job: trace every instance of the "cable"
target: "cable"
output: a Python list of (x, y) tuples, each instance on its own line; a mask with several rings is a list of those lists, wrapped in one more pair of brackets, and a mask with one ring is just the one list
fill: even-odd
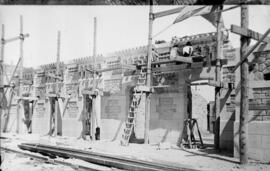
[(156, 34), (151, 38), (154, 38), (165, 31), (173, 25), (173, 23), (169, 25)]

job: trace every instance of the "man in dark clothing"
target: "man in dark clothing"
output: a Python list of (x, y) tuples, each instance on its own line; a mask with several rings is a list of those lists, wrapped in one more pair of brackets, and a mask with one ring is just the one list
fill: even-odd
[(191, 56), (193, 52), (193, 48), (190, 42), (187, 42), (185, 47), (183, 49), (183, 56), (186, 57)]

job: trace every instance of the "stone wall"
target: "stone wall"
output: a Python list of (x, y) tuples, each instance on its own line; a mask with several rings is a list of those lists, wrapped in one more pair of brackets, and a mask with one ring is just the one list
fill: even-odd
[[(206, 99), (205, 99), (199, 94), (195, 92), (197, 91), (192, 91), (192, 118), (193, 118), (197, 119), (200, 131), (202, 135), (203, 136), (207, 134), (208, 134), (207, 125), (207, 103)], [(197, 133), (195, 130), (195, 134), (197, 135)]]
[[(266, 79), (265, 74), (269, 73), (269, 57), (270, 51), (268, 50), (253, 53), (249, 59), (249, 61), (251, 64), (249, 68), (250, 72), (249, 79), (249, 108), (248, 131), (248, 154), (250, 158), (266, 162), (270, 162), (269, 148), (270, 134), (269, 132), (270, 128), (269, 114), (270, 102), (269, 93), (270, 95), (270, 81)], [(228, 149), (232, 151), (235, 157), (239, 157), (239, 128), (240, 106), (240, 75), (239, 70), (236, 73), (236, 80), (235, 89), (226, 103), (230, 106), (228, 111), (222, 115), (223, 119), (221, 126), (221, 138), (222, 136), (221, 143), (224, 147), (229, 147)], [(233, 103), (234, 107), (231, 105)]]

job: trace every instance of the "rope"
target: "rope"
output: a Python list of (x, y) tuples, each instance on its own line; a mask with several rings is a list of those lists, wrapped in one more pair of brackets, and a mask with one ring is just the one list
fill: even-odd
[[(227, 11), (240, 7), (240, 5), (235, 5), (237, 6), (233, 6), (222, 10), (219, 10), (211, 13), (223, 12)], [(160, 31), (151, 38), (154, 38), (156, 37), (171, 27), (174, 23), (173, 23), (169, 25)], [(227, 31), (230, 29), (225, 29)]]
[(151, 38), (154, 38), (165, 31), (173, 25), (173, 23), (169, 25), (156, 34)]

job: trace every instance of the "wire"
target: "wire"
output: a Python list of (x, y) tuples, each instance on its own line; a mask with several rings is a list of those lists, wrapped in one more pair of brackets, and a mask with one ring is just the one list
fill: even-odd
[[(156, 37), (168, 29), (173, 25), (175, 24), (173, 23), (169, 25), (154, 35), (152, 38), (155, 38)], [(221, 10), (217, 11), (211, 13), (223, 12), (228, 11), (239, 7), (242, 5), (236, 5), (222, 10), (220, 11)], [(225, 29), (226, 31), (230, 29)]]
[(162, 33), (168, 29), (173, 25), (173, 23), (169, 25), (160, 31), (151, 38), (154, 38)]

